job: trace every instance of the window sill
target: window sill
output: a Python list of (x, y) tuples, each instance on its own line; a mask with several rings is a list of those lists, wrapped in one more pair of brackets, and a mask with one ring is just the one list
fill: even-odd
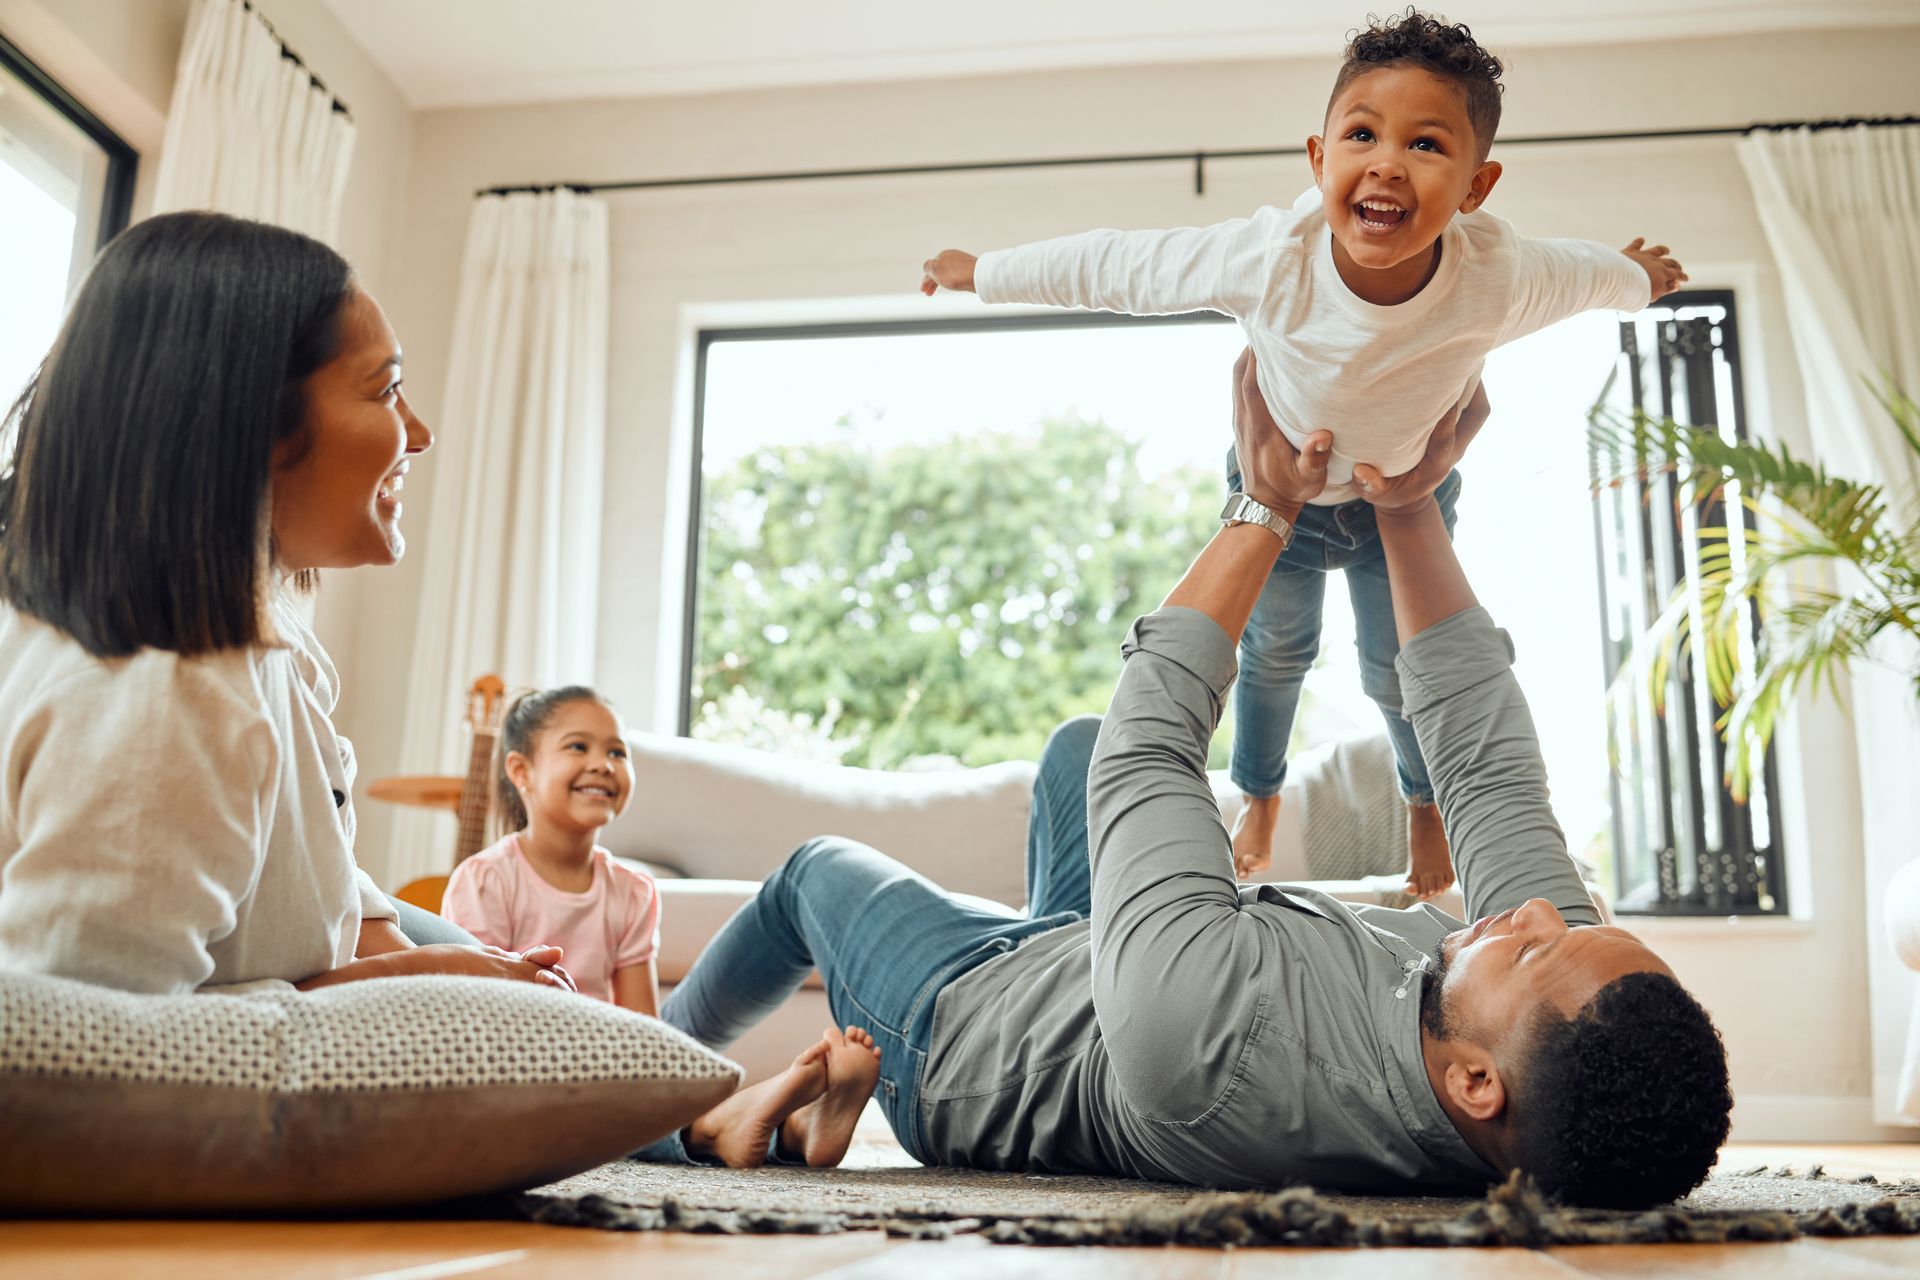
[(1802, 939), (1814, 936), (1816, 929), (1813, 921), (1788, 917), (1734, 916), (1689, 917), (1617, 916), (1614, 923), (1647, 941), (1713, 939), (1752, 941)]

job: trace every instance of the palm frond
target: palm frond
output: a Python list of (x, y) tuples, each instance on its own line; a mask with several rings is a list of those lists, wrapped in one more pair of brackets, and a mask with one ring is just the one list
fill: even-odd
[[(1839, 691), (1843, 671), (1866, 656), (1875, 637), (1892, 628), (1920, 636), (1920, 525), (1898, 528), (1885, 486), (1832, 475), (1820, 463), (1801, 460), (1786, 446), (1724, 440), (1716, 429), (1614, 411), (1601, 403), (1588, 416), (1593, 489), (1628, 486), (1650, 497), (1663, 482), (1678, 511), (1694, 508), (1688, 522), (1715, 512), (1714, 500), (1736, 503), (1748, 519), (1694, 527), (1689, 572), (1659, 616), (1648, 624), (1610, 687), (1611, 725), (1622, 722), (1623, 702), (1643, 687), (1655, 711), (1662, 715), (1678, 669), (1696, 671), (1722, 714), (1716, 726), (1727, 740), (1727, 782), (1737, 798), (1745, 799), (1754, 760), (1761, 758), (1785, 708), (1800, 689)], [(1873, 392), (1916, 457), (1920, 457), (1920, 406), (1888, 380)]]
[(1883, 373), (1877, 385), (1869, 383), (1870, 392), (1886, 411), (1916, 456), (1920, 458), (1920, 404), (1896, 384), (1890, 374)]

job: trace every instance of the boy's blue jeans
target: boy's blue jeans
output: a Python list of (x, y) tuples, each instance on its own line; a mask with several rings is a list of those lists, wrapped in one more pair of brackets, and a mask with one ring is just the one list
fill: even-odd
[[(1344, 569), (1354, 614), (1362, 687), (1380, 709), (1395, 751), (1400, 792), (1409, 802), (1433, 803), (1432, 787), (1416, 736), (1404, 716), (1395, 662), (1399, 648), (1386, 567), (1372, 505), (1358, 499), (1340, 505), (1303, 507), (1291, 543), (1280, 557), (1262, 591), (1241, 640), (1230, 773), (1233, 782), (1246, 797), (1278, 795), (1286, 775), (1286, 754), (1305, 678), (1318, 656), (1327, 574)], [(1455, 469), (1434, 493), (1451, 536), (1461, 479)], [(1242, 482), (1236, 455), (1228, 450), (1229, 490), (1239, 493)]]
[[(883, 854), (846, 837), (820, 837), (801, 845), (719, 932), (662, 1006), (662, 1020), (721, 1050), (790, 996), (814, 969), (819, 970), (836, 1026), (864, 1026), (883, 1053), (876, 1094), (901, 1145), (918, 1159), (925, 1159), (918, 1096), (928, 1053), (936, 998), (949, 982), (1014, 948), (1021, 939), (1086, 917), (1092, 911), (1085, 801), (1087, 776), (1100, 718), (1085, 715), (1056, 728), (1043, 752), (1034, 786), (1026, 852), (1028, 904), (1025, 914), (986, 900), (957, 897)], [(667, 1161), (687, 1159), (676, 1136), (636, 1154), (637, 1158)]]

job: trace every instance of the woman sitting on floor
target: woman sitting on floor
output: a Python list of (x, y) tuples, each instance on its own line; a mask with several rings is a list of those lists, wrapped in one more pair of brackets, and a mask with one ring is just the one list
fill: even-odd
[[(149, 219), (115, 239), (92, 268), (51, 351), (0, 429), (0, 969), (68, 977), (134, 992), (181, 993), (274, 979), (306, 987), (403, 974), (461, 974), (573, 988), (557, 947), (506, 952), (452, 931), (419, 946), (402, 931), (396, 910), (353, 860), (352, 749), (331, 725), (337, 674), (287, 593), (311, 587), (315, 570), (394, 564), (404, 552), (399, 494), (413, 459), (433, 443), (402, 390), (400, 346), (379, 306), (332, 249), (292, 231), (215, 214), (182, 212)], [(809, 1126), (851, 1126), (873, 1077), (862, 1069), (830, 1082), (838, 1057), (823, 1039), (779, 1077), (736, 1094), (684, 1131), (689, 1152), (745, 1166), (765, 1160), (773, 1133), (808, 1147)]]

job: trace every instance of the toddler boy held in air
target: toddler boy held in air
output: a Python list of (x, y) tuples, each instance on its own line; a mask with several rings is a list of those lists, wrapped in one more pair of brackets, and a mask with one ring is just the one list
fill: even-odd
[[(1290, 733), (1303, 682), (1318, 652), (1326, 574), (1344, 568), (1354, 611), (1363, 685), (1385, 718), (1408, 811), (1409, 893), (1428, 898), (1454, 881), (1447, 844), (1417, 739), (1401, 712), (1394, 617), (1371, 502), (1391, 499), (1393, 482), (1420, 460), (1437, 425), (1487, 413), (1478, 382), (1485, 356), (1496, 347), (1588, 309), (1637, 310), (1688, 278), (1665, 247), (1522, 238), (1503, 220), (1481, 211), (1503, 170), (1487, 158), (1499, 122), (1502, 63), (1475, 43), (1468, 28), (1412, 11), (1357, 32), (1344, 53), (1321, 135), (1306, 140), (1315, 186), (1287, 208), (1263, 207), (1251, 216), (1206, 227), (1133, 231), (1099, 230), (980, 255), (950, 249), (925, 262), (922, 290), (972, 290), (987, 302), (1039, 303), (1148, 316), (1215, 309), (1238, 320), (1255, 355), (1260, 392), (1273, 419), (1295, 448), (1329, 450), (1327, 488), (1291, 523), (1239, 493), (1239, 469), (1228, 453), (1229, 502), (1222, 519), (1267, 523), (1286, 545), (1242, 638), (1231, 776), (1247, 800), (1231, 839), (1236, 870), (1244, 879), (1269, 865)], [(1451, 532), (1460, 478), (1455, 471), (1437, 492)]]

